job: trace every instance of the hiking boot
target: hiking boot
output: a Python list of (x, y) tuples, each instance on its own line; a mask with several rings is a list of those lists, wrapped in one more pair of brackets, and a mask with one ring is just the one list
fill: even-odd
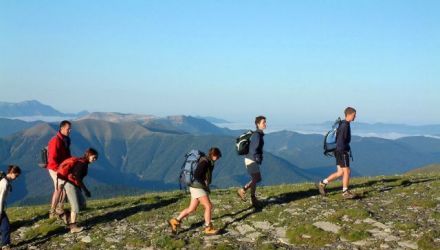
[(348, 199), (352, 199), (356, 197), (356, 195), (352, 193), (348, 190), (344, 191), (342, 194), (343, 198)]
[(56, 214), (61, 215), (65, 213), (64, 208), (59, 206), (57, 206), (55, 210), (55, 212)]
[(49, 212), (49, 219), (58, 218), (58, 214), (54, 211), (56, 210), (52, 210), (52, 208)]
[(180, 228), (180, 223), (181, 225), (180, 221), (175, 218), (172, 218), (172, 219), (168, 221), (168, 222), (171, 227), (172, 233), (177, 233), (177, 229)]
[(217, 235), (219, 232), (219, 230), (215, 229), (212, 224), (211, 222), (208, 226), (205, 226), (204, 233), (207, 235)]
[(324, 196), (326, 195), (326, 191), (325, 190), (326, 184), (324, 184), (321, 180), (320, 182), (315, 184), (318, 189), (320, 194)]
[(84, 229), (84, 227), (78, 227), (76, 223), (72, 223), (69, 225), (70, 231), (70, 233), (78, 233), (83, 231)]
[(239, 196), (242, 201), (246, 201), (246, 190), (245, 192), (244, 188), (239, 188), (237, 191), (237, 195)]

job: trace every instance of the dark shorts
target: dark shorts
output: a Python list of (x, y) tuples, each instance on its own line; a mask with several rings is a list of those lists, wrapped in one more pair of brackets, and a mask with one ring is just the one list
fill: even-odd
[(341, 152), (335, 151), (336, 165), (340, 166), (341, 168), (350, 167), (350, 160), (349, 153), (347, 152)]

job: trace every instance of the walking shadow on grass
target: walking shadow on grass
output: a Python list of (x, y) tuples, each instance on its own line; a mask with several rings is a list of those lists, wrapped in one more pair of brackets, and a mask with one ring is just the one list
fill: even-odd
[(140, 212), (151, 211), (149, 210), (158, 209), (170, 205), (177, 202), (180, 199), (181, 195), (174, 197), (165, 199), (159, 198), (157, 202), (148, 204), (140, 204), (129, 207), (119, 210), (109, 212), (87, 219), (85, 223), (87, 224), (86, 227), (90, 226), (94, 226), (116, 220), (121, 220)]
[[(109, 212), (91, 218), (80, 224), (86, 224), (85, 227), (89, 229), (89, 226), (95, 226), (99, 224), (110, 222), (116, 220), (121, 220), (140, 212), (149, 211), (153, 209), (158, 209), (167, 206), (176, 202), (180, 199), (181, 196), (178, 196), (170, 198), (164, 199), (159, 198), (157, 202), (152, 203), (148, 204), (140, 204), (119, 210)], [(29, 245), (38, 246), (43, 244), (55, 237), (60, 236), (69, 232), (68, 227), (59, 225), (61, 226), (55, 226), (54, 229), (41, 233), (36, 232), (37, 236), (31, 238), (25, 241), (20, 242), (14, 246), (14, 249), (27, 249)], [(32, 223), (29, 221), (25, 222), (21, 222), (22, 227), (24, 224), (22, 223)], [(55, 222), (50, 225), (52, 228)], [(94, 210), (89, 208), (89, 211)]]
[[(227, 233), (227, 227), (232, 224), (236, 222), (239, 222), (244, 220), (251, 215), (257, 213), (261, 211), (261, 209), (250, 206), (250, 207), (234, 212), (230, 213), (227, 213), (213, 218), (213, 220), (219, 220), (223, 218), (230, 217), (235, 218), (232, 220), (227, 222), (220, 228), (219, 229), (219, 234), (221, 235)], [(179, 232), (179, 234), (181, 234), (195, 229), (203, 226), (204, 225), (204, 221), (199, 221), (199, 222), (191, 224), (190, 227)]]
[[(414, 184), (429, 182), (436, 180), (435, 178), (423, 178), (412, 180), (405, 179), (397, 177), (392, 177), (390, 178), (384, 178), (375, 180), (371, 180), (364, 182), (351, 185), (351, 189), (355, 194), (354, 200), (359, 200), (368, 197), (370, 193), (378, 191), (378, 192), (382, 192), (386, 191), (391, 190), (398, 187), (407, 187)], [(274, 196), (269, 197), (263, 204), (265, 206), (272, 204), (278, 205), (292, 202), (298, 200), (304, 199), (312, 196), (319, 195), (318, 189), (314, 187), (306, 190), (289, 192)], [(341, 186), (326, 188), (327, 196), (332, 194), (341, 192)], [(356, 188), (366, 188), (368, 189), (361, 192), (356, 192)], [(393, 185), (394, 181), (397, 183)]]

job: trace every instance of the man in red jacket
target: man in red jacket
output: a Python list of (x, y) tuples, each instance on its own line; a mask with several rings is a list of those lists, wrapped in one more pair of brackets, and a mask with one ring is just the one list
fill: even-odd
[[(71, 157), (70, 148), (70, 141), (71, 123), (65, 120), (60, 123), (60, 127), (58, 133), (49, 141), (48, 146), (48, 162), (47, 167), (49, 174), (53, 181), (54, 187), (54, 193), (53, 193), (49, 218), (53, 218), (57, 217), (56, 209), (58, 205), (60, 207), (60, 211), (63, 211), (63, 205), (65, 198), (65, 190), (57, 190), (57, 171), (60, 164), (66, 159)], [(58, 196), (60, 197), (59, 204), (58, 202)]]

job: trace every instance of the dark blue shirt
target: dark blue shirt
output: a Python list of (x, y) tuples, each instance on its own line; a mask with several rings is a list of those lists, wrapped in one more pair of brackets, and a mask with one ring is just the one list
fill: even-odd
[(257, 129), (252, 135), (250, 139), (249, 152), (246, 156), (246, 158), (250, 159), (258, 163), (259, 164), (261, 164), (263, 160), (263, 151), (264, 141), (263, 136), (264, 138), (264, 132), (261, 130)]
[(341, 152), (349, 152), (350, 150), (351, 132), (350, 124), (348, 121), (344, 120), (343, 120), (338, 128), (337, 132), (336, 143), (336, 151)]

